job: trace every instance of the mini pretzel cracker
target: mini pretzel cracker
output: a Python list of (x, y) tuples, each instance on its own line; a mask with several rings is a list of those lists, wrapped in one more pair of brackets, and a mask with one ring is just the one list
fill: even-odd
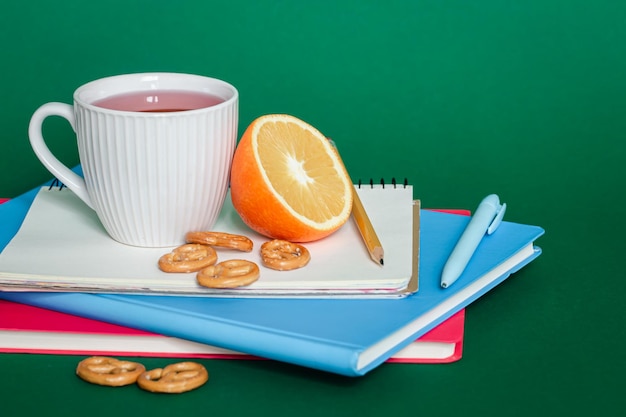
[(249, 285), (257, 280), (260, 275), (259, 267), (253, 262), (245, 260), (236, 259), (221, 262), (213, 266), (210, 266), (199, 271), (197, 275), (197, 280), (200, 285), (211, 288), (232, 288)]
[(204, 232), (191, 232), (187, 233), (186, 238), (187, 242), (234, 249), (246, 252), (250, 252), (253, 248), (253, 241), (245, 236), (219, 232), (210, 232), (206, 231)]
[(304, 267), (310, 260), (310, 253), (304, 246), (283, 240), (276, 239), (264, 243), (261, 247), (261, 257), (264, 265), (269, 268), (282, 271), (290, 270)]
[(208, 373), (205, 367), (200, 364), (193, 362), (181, 362), (166, 366), (165, 368), (159, 368), (148, 371), (142, 373), (137, 380), (139, 387), (150, 392), (167, 393), (181, 393), (189, 391), (199, 387), (208, 381)]
[(93, 356), (80, 361), (76, 370), (77, 375), (82, 379), (90, 383), (107, 386), (123, 386), (132, 384), (136, 382), (138, 377), (145, 371), (145, 367), (139, 363), (119, 360), (111, 357)]
[(171, 252), (162, 256), (158, 262), (159, 268), (165, 272), (195, 272), (201, 269), (216, 263), (217, 259), (217, 252), (211, 247), (206, 245), (196, 244), (185, 244), (176, 248)]

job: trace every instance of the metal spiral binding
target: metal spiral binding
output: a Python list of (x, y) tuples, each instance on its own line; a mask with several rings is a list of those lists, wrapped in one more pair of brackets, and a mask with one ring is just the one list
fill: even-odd
[[(390, 184), (386, 184), (384, 178), (380, 178), (380, 184), (384, 190), (386, 185), (390, 185), (394, 188), (397, 188), (399, 186), (406, 188), (408, 185), (408, 179), (404, 178), (403, 182), (400, 184), (397, 182), (395, 177), (392, 177)], [(368, 183), (371, 189), (374, 187), (374, 179), (370, 178)], [(359, 178), (357, 186), (359, 189), (363, 186), (364, 186), (361, 180)]]
[(56, 187), (57, 187), (59, 191), (66, 187), (63, 183), (56, 178), (54, 178), (54, 179), (47, 190), (51, 190)]

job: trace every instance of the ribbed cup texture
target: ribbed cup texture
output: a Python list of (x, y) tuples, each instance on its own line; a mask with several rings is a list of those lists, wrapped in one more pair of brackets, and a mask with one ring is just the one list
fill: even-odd
[(237, 100), (210, 108), (188, 112), (144, 113), (110, 112), (85, 108), (75, 103), (77, 133), (80, 158), (89, 195), (100, 220), (111, 237), (120, 242), (134, 246), (153, 247), (175, 246), (183, 243), (185, 234), (190, 231), (211, 229), (222, 207), (227, 190), (231, 163), (237, 136)]

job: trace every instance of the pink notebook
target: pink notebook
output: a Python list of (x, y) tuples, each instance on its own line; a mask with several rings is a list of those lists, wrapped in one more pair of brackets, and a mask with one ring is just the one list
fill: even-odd
[[(216, 347), (177, 338), (157, 334), (22, 304), (0, 299), (0, 352), (9, 353), (25, 353), (157, 357), (205, 358), (226, 359), (261, 359), (248, 355)], [(462, 310), (390, 358), (387, 362), (406, 363), (446, 363), (458, 360), (462, 357), (465, 311)]]

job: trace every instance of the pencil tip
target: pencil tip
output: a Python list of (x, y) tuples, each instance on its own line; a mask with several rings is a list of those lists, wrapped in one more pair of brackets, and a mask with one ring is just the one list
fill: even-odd
[(379, 262), (380, 262), (381, 265), (384, 265), (384, 261), (382, 257)]

